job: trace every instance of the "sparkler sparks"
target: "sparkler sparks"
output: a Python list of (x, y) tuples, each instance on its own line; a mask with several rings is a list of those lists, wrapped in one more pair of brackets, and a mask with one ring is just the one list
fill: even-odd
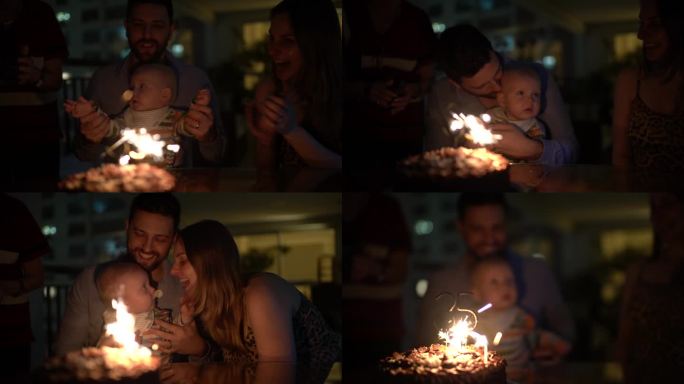
[[(149, 156), (156, 161), (161, 161), (163, 158), (163, 151), (166, 143), (160, 139), (158, 134), (153, 135), (149, 134), (145, 128), (141, 128), (138, 130), (128, 128), (122, 131), (122, 137), (111, 146), (107, 148), (106, 153), (113, 156), (112, 151), (117, 148), (126, 143), (136, 148), (130, 151), (118, 160), (121, 165), (129, 164), (130, 159), (141, 160)], [(170, 150), (176, 152), (178, 150), (169, 149)]]
[(454, 119), (450, 125), (450, 131), (455, 132), (464, 128), (468, 130), (466, 137), (476, 144), (485, 145), (493, 144), (502, 139), (501, 134), (495, 134), (485, 127), (485, 123), (491, 122), (491, 118), (488, 114), (484, 114), (479, 117), (474, 115), (470, 115), (451, 113)]

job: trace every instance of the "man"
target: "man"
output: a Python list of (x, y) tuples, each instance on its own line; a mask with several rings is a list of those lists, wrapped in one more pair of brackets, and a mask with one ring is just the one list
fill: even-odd
[[(150, 273), (152, 283), (164, 293), (158, 301), (158, 306), (162, 308), (171, 308), (174, 314), (178, 313), (182, 289), (180, 283), (170, 275), (171, 265), (167, 260), (170, 249), (175, 240), (180, 216), (180, 207), (176, 198), (170, 194), (140, 194), (134, 198), (130, 210), (129, 218), (126, 224), (127, 246), (128, 253), (121, 258), (137, 262)], [(55, 346), (55, 353), (62, 354), (87, 346), (95, 346), (103, 331), (103, 314), (105, 307), (98, 294), (94, 278), (96, 266), (91, 266), (82, 271), (76, 279), (67, 297), (67, 303)]]
[[(114, 116), (123, 112), (126, 106), (126, 101), (122, 96), (125, 91), (129, 89), (129, 78), (132, 68), (141, 63), (159, 62), (170, 65), (178, 76), (178, 92), (172, 107), (176, 109), (189, 109), (185, 117), (185, 126), (194, 138), (183, 137), (182, 140), (190, 140), (195, 142), (181, 144), (183, 148), (194, 148), (184, 153), (183, 166), (191, 166), (200, 163), (220, 163), (224, 158), (225, 136), (221, 122), (216, 96), (206, 74), (199, 68), (185, 64), (174, 58), (166, 48), (175, 28), (173, 17), (173, 8), (171, 0), (128, 0), (127, 17), (124, 23), (131, 53), (120, 62), (98, 69), (94, 74), (85, 93), (85, 98), (94, 101), (107, 115)], [(106, 148), (115, 142), (117, 138), (105, 139), (109, 128), (104, 115), (94, 112), (81, 119), (82, 125), (75, 141), (76, 153), (80, 160), (98, 161)], [(201, 89), (209, 89), (211, 93), (210, 107), (193, 103), (194, 98)], [(198, 148), (201, 159), (195, 153)]]
[(44, 273), (42, 257), (50, 252), (50, 248), (38, 225), (30, 212), (22, 202), (5, 194), (0, 194), (0, 259), (0, 382), (27, 382), (30, 374), (31, 346), (33, 339), (28, 293), (42, 287), (44, 283)]
[[(440, 52), (445, 75), (436, 81), (428, 98), (428, 125), (426, 139), (426, 149), (433, 149), (453, 145), (455, 136), (449, 129), (454, 113), (461, 113), (477, 115), (484, 113), (487, 109), (497, 106), (496, 94), (501, 90), (501, 79), (505, 60), (493, 50), (491, 43), (479, 30), (469, 25), (457, 25), (446, 30), (440, 37)], [(571, 163), (575, 160), (576, 141), (571, 123), (558, 88), (553, 78), (540, 64), (529, 63), (538, 72), (542, 85), (542, 112), (538, 117), (546, 123), (550, 137), (545, 139), (533, 139), (527, 136), (512, 124), (489, 124), (494, 133), (502, 135), (502, 139), (491, 147), (495, 151), (516, 160), (556, 165)]]
[[(478, 259), (494, 256), (502, 256), (510, 262), (514, 274), (519, 295), (518, 305), (534, 317), (539, 327), (553, 332), (570, 342), (574, 336), (574, 324), (552, 273), (544, 261), (531, 258), (524, 258), (508, 249), (506, 223), (506, 202), (503, 195), (482, 193), (474, 194), (465, 193), (459, 197), (458, 206), (459, 217), (457, 225), (466, 249), (464, 256), (457, 265), (434, 274), (430, 279), (428, 290), (421, 304), (418, 328), (420, 346), (436, 342), (438, 329), (444, 326), (449, 315), (449, 308), (453, 303), (445, 298), (434, 299), (442, 292), (448, 292), (456, 296), (460, 292), (470, 292), (470, 272)], [(551, 351), (539, 351), (535, 352), (537, 358), (557, 359), (562, 356), (553, 356)], [(460, 306), (466, 306), (467, 301), (460, 301)]]

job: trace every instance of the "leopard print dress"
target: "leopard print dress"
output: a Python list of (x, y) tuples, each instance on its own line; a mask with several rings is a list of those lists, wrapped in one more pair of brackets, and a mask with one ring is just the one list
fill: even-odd
[[(297, 356), (297, 364), (306, 368), (307, 380), (302, 380), (298, 378), (298, 382), (323, 382), (333, 364), (340, 357), (342, 345), (341, 336), (329, 328), (323, 316), (310, 301), (300, 294), (300, 305), (293, 317), (292, 324)], [(247, 325), (244, 340), (247, 349), (247, 353), (226, 349), (222, 350), (223, 362), (248, 363), (256, 363), (259, 358), (254, 334), (251, 327)]]
[(668, 284), (661, 284), (647, 281), (639, 274), (634, 292), (627, 305), (625, 318), (620, 320), (631, 324), (634, 331), (626, 342), (625, 358), (624, 365), (626, 383), (662, 383), (681, 382), (681, 374), (684, 370), (684, 308), (684, 270), (674, 274), (672, 281)]
[(637, 95), (631, 104), (630, 119), (631, 123), (628, 129), (628, 137), (630, 149), (631, 166), (637, 169), (661, 171), (684, 171), (684, 114), (668, 115), (656, 113), (647, 106), (639, 95), (639, 86), (641, 82), (637, 81)]

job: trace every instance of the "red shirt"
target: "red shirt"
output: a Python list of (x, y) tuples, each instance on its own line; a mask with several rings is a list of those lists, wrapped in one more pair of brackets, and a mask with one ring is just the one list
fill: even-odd
[[(21, 265), (29, 261), (42, 256), (49, 252), (50, 248), (38, 225), (29, 211), (20, 201), (4, 194), (0, 194), (0, 240), (0, 250), (18, 254), (17, 260), (12, 263), (0, 263), (0, 280), (16, 280), (22, 276)], [(7, 346), (30, 343), (33, 339), (30, 324), (29, 302), (20, 304), (0, 305), (0, 346)]]
[[(350, 39), (344, 53), (346, 81), (362, 81), (367, 84), (372, 82), (393, 80), (395, 85), (399, 82), (414, 83), (420, 80), (414, 69), (432, 61), (435, 39), (429, 18), (423, 10), (403, 0), (398, 17), (385, 33), (380, 34), (376, 31), (365, 1), (348, 1), (344, 3)], [(385, 141), (409, 141), (422, 140), (424, 107), (422, 102), (410, 103), (403, 111), (392, 115), (389, 110), (367, 100), (353, 103), (345, 111), (345, 119), (359, 118), (359, 124), (371, 135), (381, 138)]]

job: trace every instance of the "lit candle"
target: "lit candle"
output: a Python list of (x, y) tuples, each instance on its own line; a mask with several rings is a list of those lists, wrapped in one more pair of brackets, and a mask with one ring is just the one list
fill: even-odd
[(502, 337), (502, 332), (497, 332), (493, 341), (493, 343), (496, 347), (499, 344)]

